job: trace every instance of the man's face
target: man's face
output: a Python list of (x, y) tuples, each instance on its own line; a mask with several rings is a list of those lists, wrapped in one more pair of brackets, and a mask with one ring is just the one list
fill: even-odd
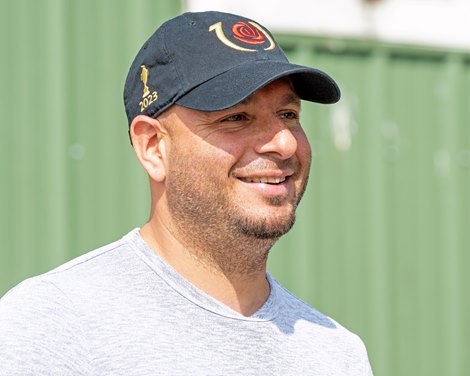
[(186, 231), (199, 232), (220, 232), (221, 236), (228, 231), (235, 235), (244, 235), (261, 239), (276, 239), (288, 231), (294, 223), (295, 209), (305, 189), (311, 160), (310, 146), (299, 121), (300, 100), (286, 79), (275, 82), (261, 89), (241, 103), (229, 109), (215, 112), (204, 112), (188, 109), (177, 105), (168, 110), (166, 116), (170, 138), (168, 162), (165, 189), (169, 210), (176, 224)]

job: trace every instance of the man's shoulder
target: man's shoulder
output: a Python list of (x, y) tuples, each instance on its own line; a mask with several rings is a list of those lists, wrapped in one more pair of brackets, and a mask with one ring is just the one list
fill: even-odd
[(347, 329), (335, 320), (321, 312), (295, 295), (276, 281), (273, 281), (278, 291), (282, 312), (275, 321), (280, 331), (296, 339), (295, 343), (300, 344), (301, 348), (296, 347), (295, 351), (302, 352), (304, 347), (310, 351), (325, 358), (325, 364), (337, 364), (340, 368), (340, 364), (344, 363), (344, 367), (348, 368), (349, 360), (354, 359), (354, 363), (360, 371), (356, 373), (352, 372), (348, 374), (371, 374), (367, 353), (364, 343), (358, 335)]
[(59, 276), (63, 274), (73, 273), (77, 273), (84, 270), (93, 269), (94, 267), (108, 264), (110, 259), (120, 259), (123, 253), (129, 253), (129, 245), (126, 239), (126, 235), (120, 239), (83, 254), (57, 267), (42, 275), (44, 277), (48, 277)]
[(335, 338), (339, 340), (349, 342), (362, 348), (363, 346), (362, 340), (354, 333), (344, 327), (337, 321), (331, 317), (323, 313), (294, 294), (281, 284), (274, 280), (278, 290), (282, 303), (284, 314), (279, 316), (285, 320), (284, 325), (286, 326), (285, 330), (289, 329), (294, 331), (294, 329), (308, 333), (313, 331), (327, 335), (330, 338)]
[(134, 259), (134, 253), (132, 247), (126, 239), (128, 235), (118, 240), (88, 252), (69, 261), (45, 273), (31, 277), (23, 281), (8, 291), (0, 301), (1, 306), (7, 301), (37, 298), (47, 296), (47, 301), (59, 297), (73, 288), (78, 291), (85, 290), (87, 285), (99, 285), (103, 278), (121, 274), (123, 270), (129, 270), (130, 265)]
[(294, 317), (299, 320), (303, 320), (326, 328), (334, 328), (338, 325), (335, 321), (306, 302), (292, 292), (276, 280), (271, 277), (271, 284), (275, 287), (277, 298), (282, 305), (282, 309), (285, 315)]

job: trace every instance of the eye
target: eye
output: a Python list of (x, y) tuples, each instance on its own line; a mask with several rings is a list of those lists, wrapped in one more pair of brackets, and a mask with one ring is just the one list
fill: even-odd
[(247, 116), (243, 114), (233, 114), (221, 120), (223, 122), (235, 122), (247, 120)]
[(286, 111), (281, 113), (281, 117), (288, 120), (297, 120), (299, 117), (297, 112), (293, 111)]

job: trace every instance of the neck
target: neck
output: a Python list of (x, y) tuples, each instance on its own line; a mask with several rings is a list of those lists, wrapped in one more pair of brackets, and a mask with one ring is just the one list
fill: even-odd
[[(175, 234), (175, 230), (161, 221), (158, 217), (153, 217), (141, 230), (141, 234), (144, 240), (167, 262), (186, 279), (197, 287), (232, 309), (246, 316), (250, 316), (262, 306), (269, 296), (269, 284), (266, 278), (266, 267), (267, 255), (275, 240), (255, 239), (240, 236), (231, 238), (226, 236), (222, 243), (219, 235), (216, 239), (210, 238), (210, 234), (202, 236), (199, 230), (199, 236), (190, 238), (188, 234)], [(190, 228), (188, 232), (194, 233)]]

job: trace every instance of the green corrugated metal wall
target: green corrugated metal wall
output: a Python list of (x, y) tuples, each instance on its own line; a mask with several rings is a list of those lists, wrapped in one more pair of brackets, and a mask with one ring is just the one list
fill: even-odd
[(148, 184), (145, 175), (139, 167), (127, 137), (127, 125), (122, 98), (123, 84), (131, 62), (144, 40), (149, 37), (157, 25), (181, 11), (181, 1), (128, 0), (0, 0), (0, 39), (1, 43), (0, 78), (1, 137), (0, 158), (1, 183), (0, 194), (1, 213), (0, 220), (0, 294), (20, 279), (35, 273), (44, 271), (74, 256), (103, 244), (145, 221), (148, 214)]
[(312, 141), (314, 156), (310, 186), (294, 231), (280, 241), (273, 251), (271, 270), (304, 298), (361, 335), (367, 344), (376, 375), (470, 375), (470, 323), (470, 274), (466, 273), (470, 259), (470, 126), (470, 54), (409, 48), (366, 42), (330, 40), (286, 36), (279, 39), (295, 61), (323, 68), (339, 81), (344, 96), (336, 106), (324, 107), (304, 103), (303, 125)]
[[(271, 272), (309, 302), (359, 334), (365, 340), (376, 375), (467, 375), (470, 371), (469, 350), (470, 278), (465, 271), (469, 264), (470, 230), (470, 151), (469, 107), (470, 63), (469, 54), (398, 47), (374, 43), (282, 36), (278, 37), (293, 60), (323, 68), (337, 78), (344, 94), (341, 103), (327, 107), (303, 103), (303, 122), (312, 142), (314, 157), (310, 187), (301, 206), (295, 229), (275, 246), (270, 263)], [(179, 1), (118, 0), (0, 0), (1, 81), (0, 194), (0, 295), (24, 277), (44, 271), (72, 257), (111, 241), (146, 221), (148, 212), (148, 183), (126, 139), (126, 122), (122, 102), (122, 87), (129, 64), (144, 39), (151, 34), (157, 24), (181, 10)]]

